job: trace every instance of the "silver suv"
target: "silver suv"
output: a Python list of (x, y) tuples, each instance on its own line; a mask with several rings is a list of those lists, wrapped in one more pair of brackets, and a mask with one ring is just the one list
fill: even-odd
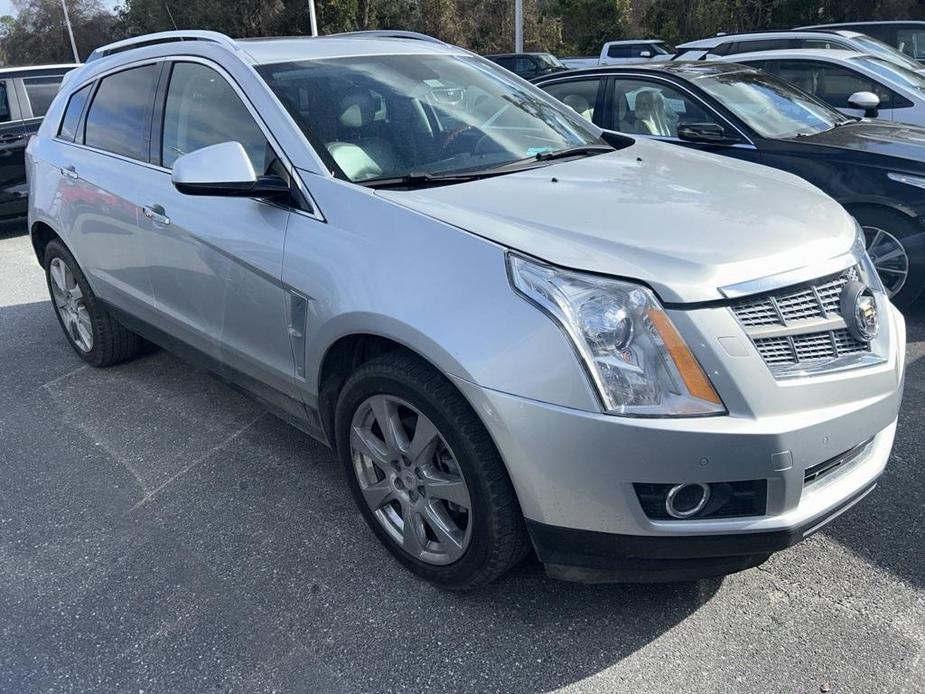
[(188, 356), (257, 397), (274, 412), (336, 449), (357, 504), (376, 536), (409, 569), (444, 587), (472, 588), (500, 576), (532, 549), (553, 576), (578, 580), (676, 580), (741, 571), (808, 535), (872, 491), (893, 444), (904, 368), (904, 324), (871, 268), (857, 224), (837, 203), (792, 174), (640, 139), (607, 134), (526, 82), (467, 51), (424, 37), (371, 33), (316, 38), (237, 41), (205, 31), (146, 36), (100, 48), (66, 83), (28, 149), (31, 233), (65, 337), (85, 362), (104, 367), (132, 357), (144, 338)]

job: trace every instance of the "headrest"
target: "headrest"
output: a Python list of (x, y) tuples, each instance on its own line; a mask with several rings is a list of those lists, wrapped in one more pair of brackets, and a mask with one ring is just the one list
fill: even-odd
[(371, 94), (366, 90), (358, 90), (349, 94), (341, 99), (339, 121), (342, 126), (350, 128), (360, 128), (372, 122), (376, 111), (376, 105)]
[(590, 111), (591, 107), (587, 99), (579, 95), (573, 95), (564, 96), (563, 103), (565, 104), (581, 115), (585, 115), (585, 112)]

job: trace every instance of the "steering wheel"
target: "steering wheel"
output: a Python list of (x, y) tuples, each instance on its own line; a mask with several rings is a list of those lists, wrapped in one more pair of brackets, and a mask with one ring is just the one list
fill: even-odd
[(446, 157), (453, 154), (451, 148), (456, 147), (459, 152), (463, 149), (460, 145), (468, 138), (477, 137), (473, 146), (470, 151), (475, 154), (481, 154), (482, 144), (489, 139), (488, 135), (484, 133), (479, 129), (471, 125), (464, 125), (449, 132), (446, 136), (440, 148), (440, 157)]

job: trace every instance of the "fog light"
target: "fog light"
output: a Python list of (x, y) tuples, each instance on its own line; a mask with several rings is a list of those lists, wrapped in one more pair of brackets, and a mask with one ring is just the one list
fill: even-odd
[(692, 517), (699, 513), (706, 505), (710, 499), (711, 491), (709, 485), (702, 483), (686, 483), (673, 486), (666, 495), (665, 508), (668, 514), (674, 518), (683, 519)]

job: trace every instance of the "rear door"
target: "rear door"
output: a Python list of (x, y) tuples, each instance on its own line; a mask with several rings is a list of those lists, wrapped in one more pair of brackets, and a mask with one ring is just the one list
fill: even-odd
[(24, 155), (26, 142), (26, 137), (16, 92), (14, 79), (1, 79), (0, 84), (0, 222), (23, 217), (26, 211), (26, 188)]
[(138, 226), (140, 196), (151, 173), (149, 160), (150, 127), (155, 91), (161, 68), (161, 63), (150, 63), (117, 70), (76, 91), (71, 95), (56, 137), (55, 162), (59, 174), (58, 197), (61, 221), (68, 243), (98, 296), (110, 304), (144, 320), (153, 321), (153, 295), (147, 269), (146, 240)]
[(244, 146), (257, 175), (274, 174), (289, 178), (277, 148), (242, 94), (218, 66), (201, 62), (179, 61), (165, 64), (165, 85), (160, 92), (154, 131), (155, 150), (153, 159), (158, 168), (146, 181), (140, 223), (145, 234), (156, 303), (170, 333), (227, 369), (226, 375), (279, 407), (304, 418), (300, 391), (295, 387), (294, 366), (286, 318), (288, 296), (281, 283), (283, 252), (290, 209), (288, 205), (255, 198), (192, 196), (182, 194), (172, 185), (171, 170), (178, 157), (210, 145), (233, 141)]
[(604, 90), (607, 81), (605, 77), (592, 77), (565, 79), (558, 79), (553, 82), (540, 85), (542, 89), (571, 108), (581, 116), (599, 126), (604, 128)]

